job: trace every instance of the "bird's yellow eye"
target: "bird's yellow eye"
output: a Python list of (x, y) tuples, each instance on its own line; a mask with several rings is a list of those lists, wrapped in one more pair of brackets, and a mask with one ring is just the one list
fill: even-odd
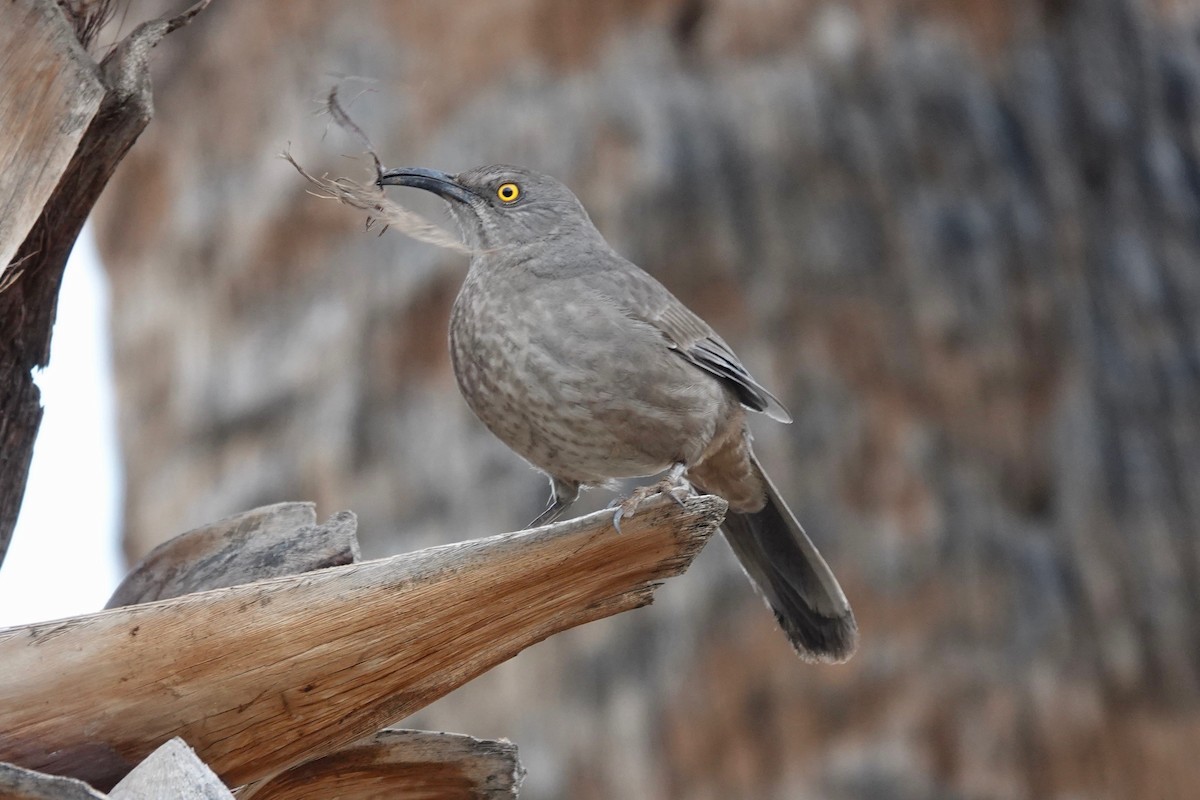
[(510, 203), (516, 200), (520, 194), (520, 189), (516, 183), (511, 182), (507, 182), (498, 186), (497, 195), (500, 200), (506, 203)]

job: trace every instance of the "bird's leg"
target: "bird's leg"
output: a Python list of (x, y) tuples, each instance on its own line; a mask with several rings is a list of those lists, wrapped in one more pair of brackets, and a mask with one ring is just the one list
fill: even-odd
[(546, 508), (533, 520), (525, 527), (532, 528), (552, 523), (568, 510), (578, 497), (579, 493), (579, 484), (564, 481), (551, 477), (551, 492)]
[(654, 495), (665, 494), (682, 507), (684, 498), (692, 492), (690, 484), (683, 477), (688, 465), (681, 463), (676, 463), (661, 480), (653, 484), (636, 488), (627, 497), (616, 502), (613, 523), (614, 528), (620, 534), (620, 521), (624, 518), (632, 517), (641, 503)]

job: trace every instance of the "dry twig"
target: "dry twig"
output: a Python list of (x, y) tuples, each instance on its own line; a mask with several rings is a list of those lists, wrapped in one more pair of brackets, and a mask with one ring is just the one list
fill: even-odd
[(287, 149), (280, 155), (315, 187), (314, 196), (334, 200), (369, 213), (367, 229), (380, 220), (388, 227), (394, 227), (413, 239), (457, 252), (469, 254), (473, 251), (456, 237), (418, 214), (402, 207), (388, 198), (376, 182), (383, 174), (384, 168), (369, 138), (362, 129), (348, 114), (337, 99), (338, 87), (334, 86), (327, 97), (325, 110), (337, 125), (357, 140), (372, 159), (374, 168), (373, 181), (369, 186), (345, 177), (330, 178), (326, 175), (315, 176), (302, 167)]

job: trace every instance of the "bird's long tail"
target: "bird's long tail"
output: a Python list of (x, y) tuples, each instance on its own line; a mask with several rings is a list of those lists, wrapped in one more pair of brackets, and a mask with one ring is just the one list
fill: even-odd
[(833, 663), (846, 661), (857, 647), (857, 625), (849, 604), (834, 575), (752, 454), (752, 466), (758, 473), (766, 490), (767, 501), (762, 510), (750, 513), (729, 512), (722, 526), (728, 541), (745, 571), (769, 605), (797, 653), (806, 660)]

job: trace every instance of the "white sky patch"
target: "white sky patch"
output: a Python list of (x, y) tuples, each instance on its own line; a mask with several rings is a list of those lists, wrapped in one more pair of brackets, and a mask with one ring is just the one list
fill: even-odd
[(108, 289), (89, 226), (84, 229), (68, 261), (60, 294), (49, 366), (37, 378), (45, 411), (35, 448), (21, 513), (7, 557), (0, 569), (0, 627), (58, 618), (100, 610), (123, 574), (117, 540), (120, 497), (120, 468), (117, 448), (108, 323)]

